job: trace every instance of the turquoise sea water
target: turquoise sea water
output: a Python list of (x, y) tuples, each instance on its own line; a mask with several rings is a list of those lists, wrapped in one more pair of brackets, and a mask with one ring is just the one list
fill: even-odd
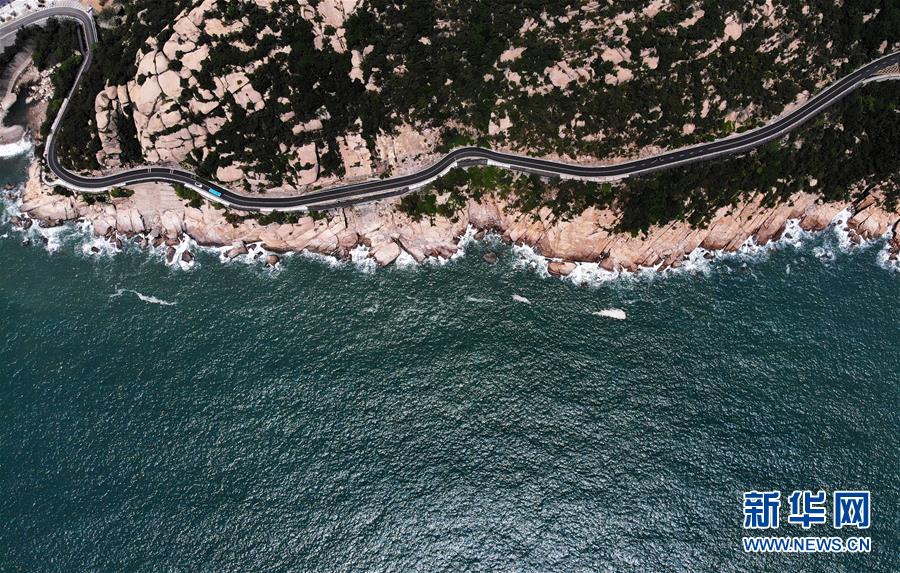
[[(750, 260), (737, 258), (715, 263), (706, 274), (685, 273), (663, 279), (622, 280), (586, 288), (547, 278), (517, 264), (518, 254), (503, 246), (496, 267), (480, 261), (485, 245), (470, 245), (466, 256), (445, 264), (371, 272), (294, 256), (275, 274), (256, 265), (221, 264), (213, 254), (201, 253), (193, 270), (175, 270), (137, 249), (102, 259), (83, 255), (81, 238), (71, 237), (53, 254), (2, 227), (0, 257), (0, 571), (898, 571), (900, 481), (900, 275), (876, 264), (879, 247), (843, 254), (828, 234), (799, 249), (787, 247)], [(752, 489), (820, 489), (871, 489), (874, 497), (871, 555), (744, 556), (741, 494)], [(607, 308), (624, 308), (629, 319), (619, 322), (592, 314)], [(836, 251), (835, 261), (823, 262), (812, 251), (818, 245)], [(21, 162), (6, 162), (0, 172), (20, 178)], [(804, 535), (798, 527), (781, 525), (780, 535)], [(808, 533), (836, 535), (828, 525)]]

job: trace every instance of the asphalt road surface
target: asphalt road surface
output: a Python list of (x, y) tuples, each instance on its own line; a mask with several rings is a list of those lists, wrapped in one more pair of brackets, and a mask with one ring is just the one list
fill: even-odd
[[(554, 177), (601, 179), (616, 179), (747, 151), (784, 135), (837, 102), (874, 77), (878, 71), (900, 62), (900, 51), (871, 62), (832, 84), (800, 107), (759, 128), (712, 142), (704, 143), (614, 165), (596, 166), (577, 165), (471, 147), (454, 150), (429, 167), (410, 175), (338, 186), (293, 197), (267, 197), (263, 195), (244, 196), (185, 170), (161, 167), (140, 167), (105, 176), (87, 177), (70, 172), (59, 163), (55, 142), (55, 134), (68, 108), (70, 97), (64, 101), (45, 147), (45, 157), (48, 167), (62, 185), (84, 192), (102, 192), (112, 187), (144, 182), (160, 182), (181, 183), (198, 189), (208, 199), (246, 210), (301, 210), (311, 208), (323, 209), (352, 205), (405, 194), (433, 180), (454, 166), (490, 163), (518, 171)], [(86, 42), (84, 62), (70, 94), (74, 92), (85, 70), (90, 66), (92, 58), (91, 48), (97, 41), (96, 27), (91, 14), (76, 7), (52, 7), (20, 17), (0, 27), (0, 38), (51, 17), (74, 19), (81, 24)]]

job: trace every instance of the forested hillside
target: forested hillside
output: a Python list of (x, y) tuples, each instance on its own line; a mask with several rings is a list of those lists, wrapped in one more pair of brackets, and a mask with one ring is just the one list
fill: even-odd
[[(137, 0), (114, 6), (101, 16), (102, 34), (95, 62), (62, 133), (62, 156), (75, 168), (94, 170), (141, 162), (182, 164), (229, 185), (250, 192), (293, 193), (337, 183), (411, 171), (452, 147), (469, 143), (588, 162), (635, 155), (716, 138), (760, 124), (863, 63), (900, 47), (900, 5), (890, 0), (863, 0), (852, 2), (629, 0), (613, 2), (558, 2), (477, 0), (399, 4), (382, 0)], [(698, 199), (696, 189), (711, 189), (712, 177), (728, 189), (703, 192), (733, 194), (734, 181), (711, 164), (633, 181), (614, 195), (621, 204), (639, 205), (642, 216), (625, 224), (633, 230), (672, 216), (701, 217), (704, 207), (721, 201)], [(759, 169), (758, 161), (814, 161), (805, 145), (837, 163), (810, 169), (841, 185), (858, 170), (837, 168), (846, 157), (835, 152), (849, 142), (824, 121), (772, 149), (798, 145), (800, 158), (767, 149), (744, 161), (742, 169)], [(560, 214), (609, 198), (608, 185), (547, 191), (546, 183), (521, 192), (523, 209), (551, 200)], [(888, 88), (865, 92), (872, 110), (888, 109)], [(659, 206), (640, 197), (662, 186), (672, 205)], [(773, 196), (783, 196), (797, 185), (775, 181)], [(773, 182), (744, 177), (745, 184)]]

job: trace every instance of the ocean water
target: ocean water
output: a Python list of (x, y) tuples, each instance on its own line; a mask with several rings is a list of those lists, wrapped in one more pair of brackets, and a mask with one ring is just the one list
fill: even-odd
[[(900, 274), (878, 264), (880, 245), (845, 253), (833, 233), (751, 256), (732, 257), (672, 276), (620, 279), (586, 286), (544, 277), (519, 250), (474, 242), (463, 257), (444, 263), (375, 271), (304, 256), (289, 257), (277, 272), (258, 264), (220, 263), (215, 253), (200, 253), (193, 269), (176, 269), (133, 247), (115, 256), (89, 257), (78, 231), (53, 237), (54, 252), (1, 226), (0, 257), (0, 571), (260, 571), (899, 571), (900, 461)], [(742, 553), (742, 493), (754, 489), (821, 489), (871, 489), (873, 517), (871, 554), (755, 556)], [(23, 159), (0, 163), (0, 182), (22, 178)], [(498, 249), (501, 262), (489, 267), (480, 258), (485, 249)], [(625, 310), (626, 321), (595, 315), (608, 308)], [(808, 534), (849, 536), (828, 526), (814, 527)], [(782, 525), (779, 535), (804, 535), (798, 527)]]

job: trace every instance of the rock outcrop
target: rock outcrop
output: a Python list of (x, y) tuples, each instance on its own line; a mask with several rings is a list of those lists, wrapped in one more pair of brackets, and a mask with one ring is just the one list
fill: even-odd
[(202, 245), (229, 247), (228, 259), (247, 253), (247, 244), (260, 243), (267, 250), (278, 253), (306, 250), (346, 258), (357, 245), (367, 245), (371, 257), (381, 266), (389, 265), (406, 252), (419, 263), (430, 257), (448, 258), (458, 251), (459, 240), (469, 226), (498, 233), (507, 242), (529, 245), (552, 260), (548, 272), (562, 276), (572, 273), (577, 262), (599, 263), (603, 269), (633, 271), (643, 267), (667, 268), (680, 266), (687, 255), (700, 247), (713, 251), (735, 251), (752, 239), (760, 246), (781, 237), (789, 220), (797, 220), (803, 230), (821, 231), (831, 224), (837, 214), (849, 208), (848, 233), (861, 241), (881, 237), (893, 230), (892, 252), (900, 252), (900, 240), (896, 235), (900, 213), (885, 210), (877, 192), (856, 204), (820, 202), (813, 194), (797, 193), (789, 201), (773, 208), (762, 205), (760, 196), (715, 214), (706, 228), (696, 229), (681, 221), (653, 228), (644, 236), (633, 236), (612, 231), (617, 215), (609, 210), (589, 209), (569, 221), (554, 221), (546, 210), (538, 213), (538, 217), (513, 211), (500, 199), (489, 195), (480, 202), (470, 201), (459, 217), (415, 220), (396, 209), (397, 200), (342, 209), (325, 218), (301, 217), (296, 223), (263, 225), (250, 218), (234, 224), (226, 220), (224, 211), (205, 204), (199, 210), (185, 205), (170, 188), (157, 184), (137, 185), (133, 196), (90, 205), (79, 198), (54, 194), (40, 182), (39, 167), (34, 164), (24, 192), (22, 210), (31, 217), (50, 224), (82, 218), (90, 221), (97, 236), (146, 234), (157, 246), (165, 241), (175, 244), (186, 234)]
[(128, 109), (131, 103), (129, 97), (128, 92), (124, 87), (108, 86), (105, 90), (101, 91), (95, 99), (95, 121), (102, 148), (97, 154), (97, 159), (100, 164), (112, 168), (122, 166), (121, 157), (122, 150), (119, 133), (119, 123), (123, 118), (128, 120)]
[[(100, 164), (107, 168), (120, 167), (122, 142), (118, 129), (120, 117), (133, 122), (144, 160), (148, 163), (179, 164), (195, 153), (202, 157), (218, 151), (209, 142), (232, 118), (234, 105), (249, 113), (264, 109), (267, 101), (254, 87), (250, 78), (257, 69), (268, 62), (268, 56), (235, 70), (219, 71), (209, 57), (220, 43), (229, 43), (251, 23), (245, 18), (226, 24), (218, 17), (216, 0), (202, 0), (180, 15), (170, 27), (164, 43), (153, 37), (147, 39), (144, 48), (138, 53), (135, 78), (124, 85), (108, 86), (95, 97), (95, 118), (102, 148), (97, 157)], [(313, 5), (304, 4), (303, 13), (319, 32), (318, 43), (329, 40), (337, 51), (345, 50), (343, 38), (343, 21), (356, 7), (356, 0), (324, 0)], [(292, 146), (281, 144), (279, 152), (284, 155), (293, 175), (288, 184), (294, 192), (319, 180), (319, 157), (316, 143)], [(230, 158), (234, 153), (222, 153), (216, 175), (218, 181), (238, 187), (265, 189), (272, 187), (268, 174)], [(348, 134), (341, 150), (347, 165), (347, 177), (368, 177), (372, 175), (372, 164), (364, 141), (356, 135)], [(323, 120), (329, 119), (326, 110), (317, 119), (297, 123), (297, 133), (320, 130)], [(258, 1), (262, 8), (271, 9), (270, 2)], [(281, 119), (287, 122), (294, 119), (290, 113)], [(273, 51), (290, 52), (290, 46)], [(260, 30), (261, 38), (272, 31)]]

